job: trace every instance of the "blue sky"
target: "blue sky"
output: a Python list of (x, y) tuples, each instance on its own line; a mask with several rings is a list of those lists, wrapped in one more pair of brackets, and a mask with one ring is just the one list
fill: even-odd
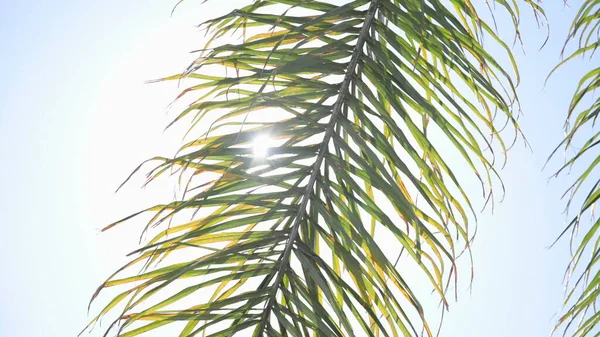
[[(235, 3), (231, 1), (211, 2), (200, 8), (199, 1), (189, 1), (171, 18), (172, 1), (109, 1), (96, 2), (59, 0), (52, 2), (4, 2), (0, 7), (0, 160), (0, 213), (3, 217), (0, 269), (0, 336), (74, 336), (90, 319), (86, 312), (88, 299), (100, 282), (125, 261), (124, 255), (137, 244), (137, 229), (129, 228), (98, 236), (98, 229), (119, 217), (148, 204), (165, 190), (160, 187), (139, 192), (140, 179), (118, 194), (113, 191), (134, 166), (150, 156), (171, 152), (179, 139), (161, 131), (168, 120), (164, 109), (177, 92), (176, 84), (144, 85), (144, 81), (181, 71), (192, 58), (187, 52), (199, 46), (201, 34), (194, 34), (193, 24)], [(562, 123), (574, 86), (589, 64), (577, 61), (555, 75), (544, 89), (546, 74), (559, 59), (559, 52), (575, 10), (563, 7), (562, 1), (545, 1), (551, 26), (550, 41), (541, 52), (537, 52), (546, 30), (538, 29), (529, 11), (524, 9), (522, 30), (526, 53), (515, 50), (521, 69), (522, 82), (519, 89), (524, 115), (519, 122), (534, 151), (519, 144), (510, 152), (508, 166), (501, 172), (507, 187), (505, 201), (496, 206), (493, 216), (488, 210), (480, 216), (478, 236), (473, 247), (476, 276), (470, 293), (465, 282), (459, 285), (459, 302), (451, 304), (451, 311), (446, 316), (442, 336), (460, 335), (464, 337), (548, 336), (563, 296), (561, 282), (567, 259), (565, 242), (550, 250), (546, 249), (565, 223), (564, 204), (560, 199), (570, 177), (547, 182), (555, 165), (542, 172), (542, 167), (548, 155), (562, 135)], [(101, 328), (91, 335), (101, 335)]]

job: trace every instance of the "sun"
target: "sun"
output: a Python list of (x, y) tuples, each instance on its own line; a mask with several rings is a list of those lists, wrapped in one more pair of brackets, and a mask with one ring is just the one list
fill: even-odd
[(261, 135), (255, 138), (253, 145), (253, 152), (255, 157), (258, 158), (264, 158), (268, 156), (269, 148), (270, 148), (273, 141), (271, 138), (266, 135)]

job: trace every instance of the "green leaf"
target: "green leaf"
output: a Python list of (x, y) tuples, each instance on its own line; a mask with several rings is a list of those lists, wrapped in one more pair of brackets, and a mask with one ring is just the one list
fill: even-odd
[[(183, 323), (178, 336), (270, 336), (294, 337), (323, 336), (403, 337), (434, 334), (428, 321), (430, 308), (424, 306), (414, 273), (420, 273), (446, 307), (449, 278), (456, 276), (456, 258), (470, 246), (475, 203), (464, 186), (472, 180), (483, 185), (483, 204), (492, 194), (492, 181), (498, 176), (493, 149), (508, 150), (493, 117), (497, 110), (519, 134), (513, 109), (518, 73), (510, 50), (478, 15), (469, 0), (441, 1), (350, 0), (341, 2), (281, 0), (256, 0), (251, 4), (205, 22), (207, 44), (186, 71), (160, 80), (184, 80), (189, 84), (178, 97), (191, 99), (169, 125), (188, 123), (184, 143), (173, 158), (155, 157), (148, 161), (156, 164), (147, 174), (148, 183), (170, 174), (182, 191), (175, 199), (146, 209), (106, 227), (110, 229), (143, 213), (154, 213), (142, 231), (153, 236), (133, 252), (132, 260), (107, 279), (94, 295), (93, 300), (106, 288), (125, 287), (94, 320), (122, 308), (112, 328), (121, 336), (137, 336), (175, 322)], [(484, 36), (507, 53), (515, 78), (481, 44)], [(255, 155), (251, 145), (263, 136), (270, 138), (265, 158)], [(515, 24), (516, 34), (519, 11), (515, 4), (499, 1)]]

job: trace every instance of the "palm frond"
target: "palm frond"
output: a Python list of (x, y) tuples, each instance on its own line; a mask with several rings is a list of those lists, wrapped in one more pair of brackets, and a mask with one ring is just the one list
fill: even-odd
[[(139, 212), (105, 228), (110, 228), (141, 213), (156, 212), (143, 232), (159, 230), (149, 242), (132, 253), (137, 256), (103, 283), (91, 300), (107, 287), (127, 287), (103, 308), (92, 324), (110, 311), (123, 310), (108, 330), (129, 337), (180, 322), (179, 336), (417, 336), (422, 328), (428, 336), (432, 335), (417, 292), (413, 274), (420, 273), (446, 306), (446, 289), (456, 275), (455, 260), (469, 245), (472, 233), (468, 223), (474, 208), (456, 170), (471, 169), (473, 180), (481, 182), (485, 198), (491, 197), (491, 186), (496, 176), (493, 149), (507, 150), (494, 117), (500, 112), (517, 135), (518, 129), (513, 110), (516, 82), (481, 45), (482, 36), (492, 37), (512, 60), (510, 49), (478, 15), (470, 1), (420, 1), (364, 0), (332, 2), (285, 0), (261, 0), (204, 23), (210, 41), (186, 72), (162, 80), (198, 81), (184, 90), (180, 96), (198, 95), (171, 123), (189, 120), (188, 141), (173, 158), (152, 158), (158, 164), (148, 175), (149, 182), (166, 173), (177, 173), (184, 191), (178, 200)], [(517, 25), (519, 9), (505, 1), (497, 1), (505, 7)], [(265, 157), (255, 152), (252, 146), (257, 140), (268, 143)]]
[[(582, 194), (583, 200), (577, 212), (564, 229), (559, 238), (571, 233), (571, 245), (572, 257), (567, 269), (567, 295), (564, 303), (566, 310), (559, 320), (555, 330), (562, 328), (565, 334), (576, 336), (597, 336), (600, 330), (597, 325), (600, 320), (600, 315), (595, 308), (598, 298), (600, 283), (600, 271), (596, 264), (600, 255), (598, 228), (600, 227), (600, 219), (593, 220), (589, 227), (585, 226), (585, 232), (579, 241), (575, 236), (586, 214), (593, 216), (593, 210), (600, 194), (600, 180), (594, 177), (596, 167), (600, 159), (597, 146), (600, 134), (595, 128), (595, 123), (600, 111), (600, 99), (594, 99), (593, 94), (600, 86), (600, 66), (582, 76), (569, 106), (565, 127), (565, 137), (551, 155), (556, 155), (558, 150), (564, 148), (567, 154), (566, 162), (555, 175), (567, 170), (577, 164), (587, 165), (565, 194), (569, 196), (568, 208), (577, 195)], [(571, 26), (565, 48), (572, 40), (579, 40), (577, 49), (556, 66), (552, 73), (571, 60), (588, 55), (591, 57), (600, 44), (600, 3), (596, 1), (584, 1)], [(579, 148), (575, 148), (576, 138), (588, 134), (592, 135)], [(590, 255), (589, 259), (583, 256), (587, 251)], [(587, 194), (579, 190), (589, 188)], [(591, 162), (586, 162), (591, 155)]]

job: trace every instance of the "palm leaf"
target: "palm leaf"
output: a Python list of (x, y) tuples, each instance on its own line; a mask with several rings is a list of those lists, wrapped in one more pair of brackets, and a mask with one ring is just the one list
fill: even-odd
[[(600, 192), (600, 180), (592, 178), (600, 158), (597, 151), (599, 133), (595, 130), (595, 122), (600, 110), (600, 99), (592, 97), (594, 91), (600, 87), (600, 68), (595, 68), (581, 78), (570, 104), (565, 125), (565, 137), (552, 154), (553, 157), (560, 148), (566, 149), (567, 157), (564, 165), (557, 171), (556, 176), (577, 164), (587, 165), (564, 195), (569, 195), (568, 207), (570, 207), (574, 198), (580, 194), (584, 197), (577, 213), (568, 223), (559, 238), (571, 233), (571, 248), (572, 256), (567, 269), (567, 294), (564, 304), (566, 310), (561, 316), (554, 330), (562, 329), (564, 333), (574, 336), (596, 336), (600, 331), (596, 326), (600, 320), (600, 314), (594, 309), (598, 300), (600, 281), (600, 271), (596, 264), (600, 253), (598, 229), (600, 225), (600, 220), (593, 221), (589, 226), (585, 225), (585, 231), (580, 240), (576, 240), (576, 234), (586, 213), (593, 216), (593, 211)], [(570, 41), (578, 40), (578, 48), (554, 68), (552, 73), (571, 60), (587, 55), (591, 57), (600, 43), (598, 28), (600, 24), (600, 1), (584, 1), (579, 10), (570, 29), (565, 48)], [(578, 135), (592, 135), (578, 148), (573, 147)], [(586, 195), (582, 189), (589, 189)], [(588, 253), (589, 259), (583, 256)], [(586, 160), (591, 156), (591, 162)]]
[[(472, 233), (468, 222), (474, 212), (464, 184), (470, 180), (454, 172), (467, 168), (482, 186), (485, 198), (492, 198), (491, 185), (496, 176), (493, 149), (507, 150), (494, 117), (500, 112), (517, 133), (518, 129), (513, 111), (515, 81), (481, 45), (482, 35), (490, 37), (512, 58), (510, 50), (478, 15), (470, 1), (452, 1), (450, 8), (437, 0), (424, 1), (360, 0), (343, 3), (287, 0), (258, 0), (249, 5), (203, 23), (210, 41), (186, 72), (162, 80), (195, 81), (179, 97), (197, 94), (193, 102), (176, 117), (172, 124), (189, 120), (188, 141), (173, 158), (152, 158), (158, 165), (147, 174), (150, 182), (166, 172), (178, 175), (184, 192), (178, 200), (141, 211), (107, 227), (114, 226), (141, 213), (156, 213), (143, 231), (156, 233), (149, 242), (132, 253), (137, 256), (103, 283), (91, 300), (107, 287), (127, 287), (103, 308), (92, 323), (111, 311), (123, 310), (108, 330), (129, 337), (179, 322), (179, 336), (417, 336), (421, 329), (432, 335), (417, 292), (414, 274), (420, 273), (445, 306), (447, 285), (456, 274), (455, 260), (469, 245)], [(267, 136), (270, 147), (265, 158), (253, 154), (252, 143)], [(518, 24), (518, 9), (505, 1), (498, 1)]]

